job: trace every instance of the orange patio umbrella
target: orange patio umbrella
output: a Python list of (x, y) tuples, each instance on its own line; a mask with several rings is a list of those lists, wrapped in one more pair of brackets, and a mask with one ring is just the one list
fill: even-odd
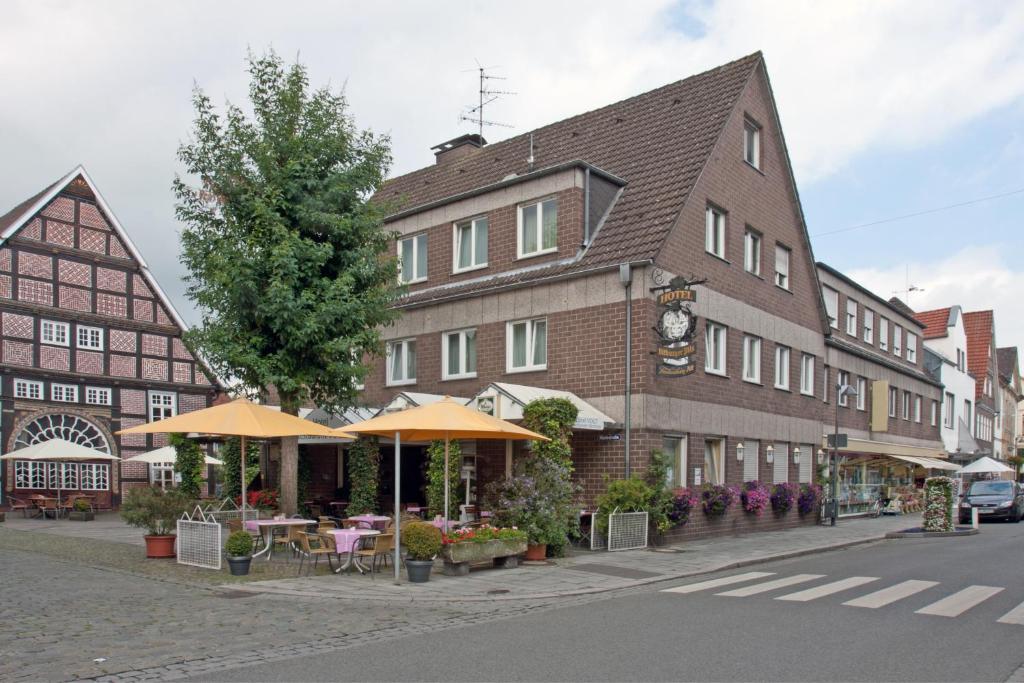
[(227, 403), (118, 431), (117, 434), (194, 433), (219, 436), (236, 436), (241, 438), (241, 488), (242, 498), (241, 515), (244, 522), (246, 496), (245, 467), (246, 439), (251, 438), (262, 439), (297, 436), (352, 437), (341, 430), (334, 430), (322, 425), (268, 407), (253, 403), (244, 398), (239, 398)]
[(448, 467), (450, 439), (540, 440), (547, 441), (547, 437), (457, 403), (447, 396), (442, 400), (434, 403), (383, 415), (335, 430), (334, 435), (342, 434), (348, 437), (359, 434), (392, 437), (395, 442), (395, 507), (394, 582), (399, 583), (400, 567), (399, 557), (400, 535), (400, 449), (402, 439), (418, 442), (445, 439), (445, 483), (444, 528), (448, 529), (449, 488)]

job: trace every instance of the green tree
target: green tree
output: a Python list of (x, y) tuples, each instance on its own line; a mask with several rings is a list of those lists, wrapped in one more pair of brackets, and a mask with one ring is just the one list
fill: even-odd
[(377, 510), (379, 478), (380, 454), (376, 439), (360, 437), (348, 447), (347, 453), (348, 477), (350, 489), (348, 512), (350, 515), (365, 514), (374, 514)]
[[(227, 438), (220, 452), (220, 458), (224, 464), (221, 469), (222, 490), (224, 497), (238, 497), (241, 493), (240, 481), (241, 463), (241, 449), (240, 438)], [(247, 441), (246, 483), (247, 489), (259, 473), (259, 445), (252, 441)]]
[(560, 555), (568, 540), (569, 536), (578, 532), (578, 519), (575, 498), (579, 488), (572, 480), (573, 467), (570, 440), (578, 412), (574, 404), (562, 397), (533, 400), (524, 407), (522, 424), (526, 428), (548, 437), (548, 441), (531, 442), (529, 455), (522, 460), (521, 473), (534, 481), (542, 503), (541, 512), (546, 518), (545, 541), (554, 554)]
[[(445, 475), (444, 471), (445, 449), (444, 440), (434, 440), (428, 448), (428, 463), (426, 497), (429, 516), (433, 518), (439, 515), (444, 515), (444, 503)], [(458, 519), (458, 512), (460, 476), (462, 458), (460, 445), (458, 441), (450, 441), (449, 446), (449, 466), (448, 470), (449, 486), (449, 500), (448, 519)]]
[(203, 450), (194, 440), (187, 438), (184, 434), (174, 433), (169, 435), (169, 441), (176, 451), (176, 459), (174, 465), (174, 471), (180, 475), (180, 481), (177, 486), (183, 495), (195, 499), (200, 497), (204, 482), (202, 475), (205, 462)]
[[(356, 129), (343, 95), (326, 88), (311, 91), (304, 65), (287, 65), (272, 51), (260, 57), (248, 55), (250, 113), (230, 103), (218, 114), (209, 97), (197, 87), (192, 98), (196, 116), (190, 140), (179, 147), (178, 156), (190, 178), (175, 178), (176, 215), (184, 225), (181, 236), (188, 297), (197, 305), (202, 321), (187, 337), (219, 375), (233, 379), (250, 395), (276, 388), (284, 412), (295, 415), (306, 400), (332, 411), (355, 404), (356, 386), (366, 373), (360, 359), (381, 353), (380, 329), (398, 316), (391, 306), (398, 293), (395, 258), (387, 257), (395, 236), (383, 228), (384, 206), (368, 201), (384, 180), (390, 161), (389, 139)], [(298, 450), (296, 438), (282, 439), (281, 507), (288, 514), (296, 511)]]

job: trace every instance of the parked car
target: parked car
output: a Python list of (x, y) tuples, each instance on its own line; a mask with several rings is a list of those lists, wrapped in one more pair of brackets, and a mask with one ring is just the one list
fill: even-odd
[(1005, 480), (985, 480), (973, 482), (960, 502), (959, 515), (960, 523), (969, 523), (971, 519), (971, 508), (977, 508), (981, 519), (1004, 519), (1016, 522), (1020, 522), (1024, 513), (1024, 491), (1018, 483)]

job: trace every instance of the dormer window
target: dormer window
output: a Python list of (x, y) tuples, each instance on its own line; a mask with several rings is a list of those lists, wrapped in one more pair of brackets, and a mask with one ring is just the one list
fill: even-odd
[(518, 213), (518, 225), (517, 256), (521, 258), (557, 251), (557, 199), (552, 198), (520, 206)]
[(399, 240), (398, 254), (400, 263), (399, 276), (399, 282), (403, 284), (410, 284), (427, 280), (427, 235), (423, 233)]
[(481, 217), (454, 224), (454, 273), (485, 267), (487, 263), (488, 239), (488, 221), (486, 217)]
[(755, 122), (748, 118), (744, 118), (743, 153), (745, 161), (756, 169), (761, 169), (761, 163), (760, 126)]

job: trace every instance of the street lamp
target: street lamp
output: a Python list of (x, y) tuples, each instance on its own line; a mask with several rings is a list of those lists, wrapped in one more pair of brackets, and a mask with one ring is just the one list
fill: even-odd
[(823, 463), (825, 454), (824, 449), (820, 448), (817, 451), (817, 464), (820, 465)]
[(744, 458), (745, 447), (743, 442), (739, 442), (736, 447), (736, 457), (737, 461), (742, 462)]
[(766, 449), (766, 460), (768, 464), (772, 464), (774, 461), (774, 449), (773, 445), (769, 444)]
[(852, 385), (836, 383), (835, 418), (833, 439), (831, 480), (830, 481), (832, 491), (831, 514), (830, 526), (836, 526), (838, 514), (839, 478), (838, 466), (839, 462), (838, 458), (839, 440), (839, 408), (841, 399), (845, 396), (857, 396), (858, 392)]
[(793, 463), (798, 465), (800, 462), (801, 451), (799, 446), (795, 446), (793, 452)]

